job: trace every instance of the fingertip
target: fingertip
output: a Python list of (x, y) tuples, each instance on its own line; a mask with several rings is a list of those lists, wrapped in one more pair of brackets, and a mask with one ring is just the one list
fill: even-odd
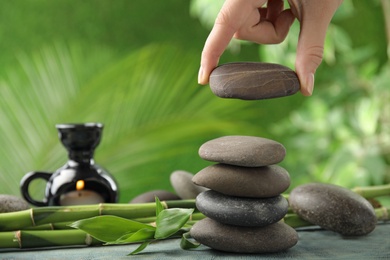
[(208, 82), (208, 77), (205, 77), (204, 70), (202, 66), (201, 66), (198, 73), (198, 84), (203, 85), (207, 84)]
[(301, 87), (300, 92), (301, 90), (302, 95), (307, 96), (311, 96), (313, 92), (314, 86), (314, 75), (313, 73), (309, 73), (302, 81), (301, 79)]

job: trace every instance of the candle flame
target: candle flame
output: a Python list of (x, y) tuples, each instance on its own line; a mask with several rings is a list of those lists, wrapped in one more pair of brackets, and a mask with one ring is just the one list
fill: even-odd
[(84, 181), (82, 180), (78, 180), (76, 183), (76, 190), (82, 190), (84, 187)]

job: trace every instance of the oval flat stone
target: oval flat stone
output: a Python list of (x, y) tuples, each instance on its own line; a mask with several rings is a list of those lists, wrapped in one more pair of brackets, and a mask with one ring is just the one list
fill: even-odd
[(16, 196), (3, 194), (0, 194), (0, 213), (13, 212), (25, 210), (30, 208), (29, 204), (23, 199)]
[(208, 190), (198, 195), (196, 199), (196, 206), (198, 210), (208, 217), (225, 224), (241, 226), (265, 226), (276, 222), (284, 217), (288, 210), (288, 202), (284, 197), (280, 195), (276, 197), (268, 198), (258, 198), (260, 199), (238, 197), (228, 196), (212, 190)]
[(297, 187), (291, 191), (289, 198), (290, 205), (294, 212), (307, 221), (320, 226), (326, 229), (334, 231), (347, 236), (354, 236), (367, 234), (374, 230), (376, 225), (377, 220), (374, 209), (368, 201), (359, 195), (345, 188), (331, 184), (311, 183), (303, 185)]
[(243, 167), (224, 164), (216, 164), (207, 167), (198, 172), (191, 180), (196, 184), (217, 191), (226, 195), (242, 197), (246, 197), (263, 198), (276, 196), (287, 190), (290, 184), (290, 177), (287, 171), (283, 168), (277, 165), (273, 165), (260, 167)]
[(177, 170), (172, 173), (170, 177), (170, 181), (175, 191), (181, 199), (195, 199), (198, 194), (209, 189), (202, 187), (196, 185), (192, 182), (193, 174), (190, 173), (186, 171), (181, 170)]
[(190, 231), (190, 235), (198, 242), (214, 249), (228, 252), (239, 253), (270, 253), (284, 251), (296, 245), (298, 241), (298, 237), (297, 233), (294, 229), (282, 222), (278, 222), (264, 227), (241, 227), (222, 224), (209, 218), (206, 218), (195, 223)]
[(287, 67), (281, 65), (269, 63), (243, 62), (239, 62), (235, 63), (229, 63), (219, 66), (212, 71), (209, 81), (210, 87), (213, 93), (218, 96), (224, 98), (234, 98), (246, 100), (257, 100), (282, 97), (292, 95), (299, 91), (300, 87), (299, 80), (295, 72)]
[(155, 199), (156, 195), (158, 197), (160, 201), (175, 200), (180, 200), (180, 197), (173, 193), (168, 191), (162, 190), (154, 190), (152, 191), (146, 192), (139, 195), (132, 199), (129, 203), (144, 203), (155, 202)]
[(279, 163), (284, 159), (286, 152), (285, 147), (276, 141), (265, 138), (250, 136), (242, 136), (237, 135), (233, 136), (226, 136), (214, 139), (202, 144), (199, 150), (199, 155), (202, 159), (210, 161), (239, 166), (250, 167), (260, 167)]

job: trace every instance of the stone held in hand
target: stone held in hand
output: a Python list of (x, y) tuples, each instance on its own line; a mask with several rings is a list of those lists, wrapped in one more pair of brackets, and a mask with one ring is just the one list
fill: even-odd
[(276, 196), (284, 192), (290, 186), (290, 177), (287, 171), (283, 168), (277, 165), (273, 165), (260, 167), (245, 167), (222, 164), (216, 164), (207, 167), (198, 172), (191, 180), (196, 184), (216, 191), (226, 195), (244, 197), (263, 198)]
[(14, 212), (19, 211), (25, 210), (30, 208), (29, 204), (23, 199), (19, 197), (11, 195), (4, 194), (0, 194), (0, 213)]
[(228, 196), (217, 192), (213, 190), (208, 190), (198, 195), (196, 199), (196, 206), (198, 210), (208, 217), (212, 219), (225, 224), (241, 226), (249, 226), (253, 227), (260, 226), (265, 226), (276, 222), (282, 219), (288, 211), (288, 202), (282, 195), (270, 198), (257, 198), (259, 199)]
[(212, 92), (217, 96), (224, 98), (234, 98), (246, 100), (257, 100), (282, 97), (292, 95), (299, 91), (300, 87), (299, 80), (295, 72), (287, 67), (277, 64), (253, 62), (238, 62), (234, 63), (228, 63), (219, 66), (212, 71), (209, 82)]
[(170, 177), (170, 181), (172, 186), (177, 194), (181, 199), (195, 199), (198, 194), (209, 189), (202, 187), (196, 185), (192, 182), (193, 174), (190, 173), (186, 171), (181, 170), (177, 170), (172, 173)]
[(190, 233), (193, 238), (200, 243), (217, 250), (236, 253), (270, 253), (284, 251), (296, 245), (298, 241), (298, 237), (297, 233), (293, 228), (282, 222), (278, 222), (264, 227), (242, 227), (223, 224), (209, 218), (204, 219), (199, 221), (191, 228)]
[(202, 145), (199, 150), (199, 155), (202, 159), (231, 165), (249, 167), (258, 167), (276, 164), (282, 161), (286, 154), (286, 148), (281, 144), (273, 140), (265, 138), (252, 136), (247, 136), (233, 135), (231, 136), (224, 136), (208, 141)]
[(156, 196), (158, 197), (160, 201), (175, 200), (180, 200), (180, 197), (173, 193), (165, 190), (153, 190), (141, 194), (132, 199), (129, 203), (146, 203), (155, 202), (155, 198)]
[(366, 199), (348, 189), (338, 186), (330, 184), (314, 183), (300, 185), (292, 190), (289, 197), (290, 206), (294, 212), (307, 221), (322, 227), (326, 229), (334, 231), (346, 236), (354, 236), (365, 235), (373, 231), (375, 228), (377, 220), (373, 207)]

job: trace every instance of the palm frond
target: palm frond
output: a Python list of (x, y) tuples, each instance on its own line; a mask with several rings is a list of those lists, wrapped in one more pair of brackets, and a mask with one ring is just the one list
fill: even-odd
[[(152, 45), (136, 51), (121, 59), (94, 57), (92, 53), (87, 54), (59, 44), (52, 47), (48, 47), (32, 57), (26, 56), (21, 59), (21, 68), (9, 74), (8, 78), (0, 80), (0, 115), (2, 119), (0, 126), (1, 137), (0, 164), (0, 193), (19, 194), (19, 181), (26, 172), (33, 170), (46, 170), (53, 171), (66, 162), (66, 152), (59, 142), (54, 125), (58, 123), (85, 122), (97, 121), (104, 123), (105, 127), (102, 141), (96, 152), (95, 161), (108, 169), (115, 177), (120, 185), (121, 201), (125, 201), (143, 191), (151, 189), (169, 188), (169, 174), (179, 168), (194, 172), (200, 170), (205, 164), (197, 155), (198, 148), (205, 140), (228, 134), (258, 134), (262, 129), (254, 123), (255, 113), (246, 113), (255, 103), (233, 100), (223, 100), (215, 97), (207, 87), (197, 86), (196, 79), (199, 59), (197, 54), (190, 53), (170, 45)], [(94, 65), (90, 68), (82, 67), (82, 63)]]

